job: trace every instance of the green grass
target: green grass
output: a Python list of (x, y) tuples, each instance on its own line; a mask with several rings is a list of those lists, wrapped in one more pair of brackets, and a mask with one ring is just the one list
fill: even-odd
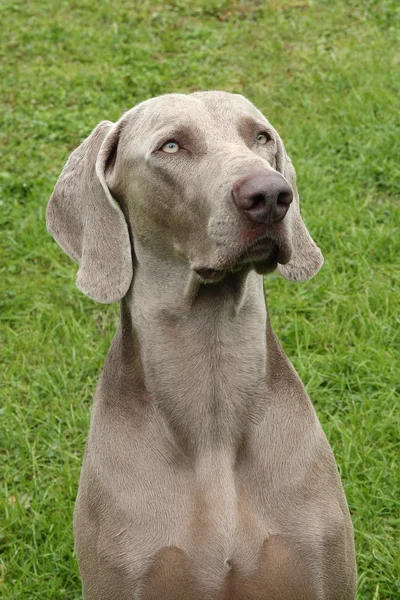
[(309, 1), (287, 0), (270, 2), (206, 0), (194, 4), (182, 0), (127, 2), (120, 0), (31, 1), (3, 0), (1, 24), (3, 39), (0, 51), (2, 116), (0, 181), (1, 261), (1, 402), (0, 458), (2, 515), (0, 589), (1, 598), (75, 600), (81, 597), (79, 578), (73, 552), (72, 515), (94, 388), (117, 322), (118, 306), (97, 306), (74, 288), (76, 268), (45, 231), (45, 207), (52, 188), (70, 151), (103, 119), (116, 120), (122, 112), (143, 99), (166, 92), (217, 88), (242, 93), (259, 106), (278, 129), (296, 166), (304, 216), (327, 261), (317, 278), (305, 284), (292, 284), (274, 275), (267, 278), (265, 285), (275, 329), (307, 388), (336, 455), (355, 526), (359, 574), (359, 600), (395, 600), (400, 598), (399, 498), (400, 486), (399, 457), (400, 171), (398, 4), (396, 0)]

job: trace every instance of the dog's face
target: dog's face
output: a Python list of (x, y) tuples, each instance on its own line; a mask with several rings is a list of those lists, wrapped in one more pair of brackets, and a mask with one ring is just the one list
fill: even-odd
[[(132, 267), (127, 267), (129, 239), (125, 219), (130, 223), (135, 252), (150, 253), (159, 260), (182, 261), (204, 281), (211, 282), (223, 278), (227, 271), (255, 268), (262, 274), (278, 268), (286, 278), (302, 281), (313, 276), (323, 263), (321, 253), (310, 237), (300, 216), (294, 170), (277, 133), (261, 113), (244, 97), (223, 92), (203, 92), (188, 95), (172, 94), (148, 100), (129, 111), (115, 124), (102, 122), (70, 158), (57, 184), (48, 209), (48, 226), (59, 243), (81, 265), (77, 283), (90, 296), (101, 301), (113, 301), (127, 292), (132, 276)], [(122, 206), (124, 216), (115, 203), (114, 199)]]

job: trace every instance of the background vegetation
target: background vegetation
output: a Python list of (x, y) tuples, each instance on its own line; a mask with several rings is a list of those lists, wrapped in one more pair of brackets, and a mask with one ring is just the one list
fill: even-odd
[(271, 2), (206, 0), (195, 3), (183, 1), (68, 0), (2, 1), (1, 90), (1, 278), (2, 394), (0, 431), (2, 508), (0, 592), (1, 598), (78, 600), (81, 596), (77, 567), (73, 555), (72, 514), (95, 384), (118, 319), (118, 306), (100, 306), (85, 298), (74, 286), (76, 268), (45, 231), (45, 210), (48, 197), (68, 155), (101, 119), (114, 120), (138, 101), (167, 92), (218, 88), (243, 93), (259, 106), (278, 129), (296, 166), (304, 217), (327, 261), (319, 275), (307, 284), (292, 284), (272, 274), (264, 282), (275, 328), (309, 392), (337, 458), (355, 526), (359, 572), (359, 600), (400, 599), (399, 498), (399, 280), (400, 232), (399, 7), (397, 0), (275, 0)]

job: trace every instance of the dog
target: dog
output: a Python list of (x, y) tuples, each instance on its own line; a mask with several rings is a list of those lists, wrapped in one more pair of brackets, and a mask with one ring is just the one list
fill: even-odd
[(276, 271), (290, 281), (305, 281), (314, 276), (323, 264), (322, 254), (310, 236), (300, 214), (295, 171), (278, 134), (261, 112), (241, 95), (212, 91), (189, 94), (168, 94), (145, 101), (128, 111), (114, 124), (104, 120), (72, 154), (58, 180), (47, 209), (47, 227), (61, 247), (78, 264), (77, 285), (89, 298), (102, 303), (121, 302), (121, 319), (98, 383), (74, 516), (75, 545), (86, 600), (355, 600), (356, 572), (352, 524), (334, 457), (305, 389), (272, 330), (264, 298), (263, 275)]

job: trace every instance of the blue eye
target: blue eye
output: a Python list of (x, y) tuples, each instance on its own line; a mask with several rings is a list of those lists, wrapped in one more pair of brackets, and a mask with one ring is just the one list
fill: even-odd
[(162, 151), (168, 153), (175, 153), (179, 151), (180, 149), (180, 147), (178, 143), (172, 140), (167, 142), (161, 147), (161, 149)]
[(257, 136), (257, 140), (258, 144), (263, 145), (264, 145), (268, 142), (270, 138), (269, 137), (266, 133), (259, 133)]

